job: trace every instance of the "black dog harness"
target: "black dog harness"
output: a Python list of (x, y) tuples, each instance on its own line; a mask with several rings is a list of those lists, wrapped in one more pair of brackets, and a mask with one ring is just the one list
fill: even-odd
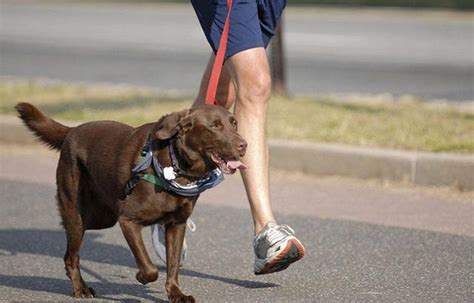
[[(181, 196), (189, 197), (196, 196), (208, 189), (215, 187), (224, 180), (224, 175), (221, 170), (217, 168), (207, 173), (197, 180), (188, 184), (184, 185), (177, 183), (175, 179), (178, 175), (183, 174), (183, 172), (178, 165), (172, 142), (170, 140), (168, 144), (172, 166), (162, 168), (157, 158), (153, 156), (152, 143), (151, 137), (149, 135), (147, 141), (144, 146), (141, 153), (142, 157), (140, 161), (132, 170), (132, 175), (125, 185), (125, 195), (128, 195), (132, 193), (133, 189), (138, 183), (141, 180), (154, 184), (155, 186), (174, 193)], [(150, 167), (152, 165), (154, 173), (150, 174), (145, 173), (145, 170)]]

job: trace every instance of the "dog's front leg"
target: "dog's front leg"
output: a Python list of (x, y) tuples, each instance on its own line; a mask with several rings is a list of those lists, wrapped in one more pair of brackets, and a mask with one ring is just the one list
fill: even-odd
[(142, 233), (143, 226), (133, 222), (124, 219), (120, 219), (119, 222), (123, 233), (128, 244), (131, 249), (137, 264), (139, 270), (136, 275), (136, 279), (142, 284), (146, 284), (157, 280), (158, 276), (158, 271), (156, 267), (152, 262), (146, 250), (143, 240), (141, 231)]
[(171, 223), (166, 225), (166, 248), (167, 270), (166, 289), (170, 302), (195, 302), (194, 297), (184, 295), (180, 289), (178, 279), (179, 264), (186, 226), (186, 224), (175, 224)]

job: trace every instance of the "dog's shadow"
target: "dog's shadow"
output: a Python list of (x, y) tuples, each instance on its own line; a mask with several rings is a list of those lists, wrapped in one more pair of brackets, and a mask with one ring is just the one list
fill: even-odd
[[(51, 256), (62, 259), (64, 254), (66, 241), (64, 231), (58, 230), (14, 229), (0, 230), (0, 256), (14, 255), (20, 253)], [(82, 246), (81, 259), (102, 263), (136, 268), (131, 252), (125, 247), (119, 245), (109, 244), (98, 241), (100, 234), (88, 233), (84, 238)], [(37, 291), (48, 291), (63, 294), (69, 294), (70, 282), (66, 279), (55, 279), (42, 277), (22, 276), (11, 276), (0, 274), (0, 285), (18, 288), (29, 289)], [(101, 282), (91, 282), (90, 286), (94, 288), (101, 288), (100, 293), (113, 295), (123, 293), (140, 297), (146, 299), (156, 300), (150, 293), (151, 289), (138, 284), (126, 284), (114, 283), (106, 280), (96, 273), (82, 265), (82, 271), (93, 276)], [(180, 275), (208, 279), (252, 289), (274, 287), (278, 284), (223, 277), (199, 272), (188, 269), (180, 269)], [(102, 282), (107, 282), (107, 287), (101, 286)], [(165, 271), (164, 267), (160, 267), (160, 272)], [(100, 296), (104, 299), (114, 299)]]
[[(156, 302), (167, 302), (169, 301), (161, 300), (152, 294), (162, 293), (161, 292), (153, 290), (149, 287), (138, 284), (113, 283), (108, 281), (106, 285), (102, 282), (88, 282), (89, 286), (96, 290), (98, 299), (123, 302), (140, 302), (144, 299)], [(7, 287), (21, 289), (26, 289), (34, 291), (39, 291), (51, 293), (55, 293), (61, 295), (72, 295), (71, 286), (70, 281), (66, 279), (35, 276), (11, 276), (0, 274), (0, 285)], [(131, 298), (113, 298), (117, 295), (125, 295)]]

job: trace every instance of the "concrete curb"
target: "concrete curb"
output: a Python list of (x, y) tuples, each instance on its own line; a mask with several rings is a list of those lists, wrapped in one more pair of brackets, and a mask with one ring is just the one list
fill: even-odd
[(324, 144), (282, 141), (273, 139), (270, 143), (271, 166), (279, 169), (299, 171), (305, 173), (319, 175), (335, 175), (353, 177), (363, 179), (372, 179), (396, 181), (407, 181), (415, 185), (432, 186), (454, 186), (462, 190), (474, 190), (474, 157), (470, 155), (444, 154), (421, 152), (402, 151), (357, 147), (339, 144)]
[[(443, 154), (367, 148), (338, 144), (328, 144), (310, 143), (279, 140), (270, 140), (269, 145), (271, 160), (271, 167), (284, 170), (293, 171), (316, 175), (331, 175), (344, 176), (365, 179), (372, 179), (409, 182), (416, 185), (429, 186), (452, 186), (467, 191), (474, 190), (474, 155)], [(24, 144), (32, 144), (36, 142), (34, 137), (21, 123), (17, 118), (9, 116), (2, 116), (0, 120), (0, 142)]]

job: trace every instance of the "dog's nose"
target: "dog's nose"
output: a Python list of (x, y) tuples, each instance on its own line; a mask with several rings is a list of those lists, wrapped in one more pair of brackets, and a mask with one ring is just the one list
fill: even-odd
[(241, 140), (238, 142), (237, 149), (237, 150), (241, 156), (244, 156), (247, 148), (247, 143), (245, 141)]

